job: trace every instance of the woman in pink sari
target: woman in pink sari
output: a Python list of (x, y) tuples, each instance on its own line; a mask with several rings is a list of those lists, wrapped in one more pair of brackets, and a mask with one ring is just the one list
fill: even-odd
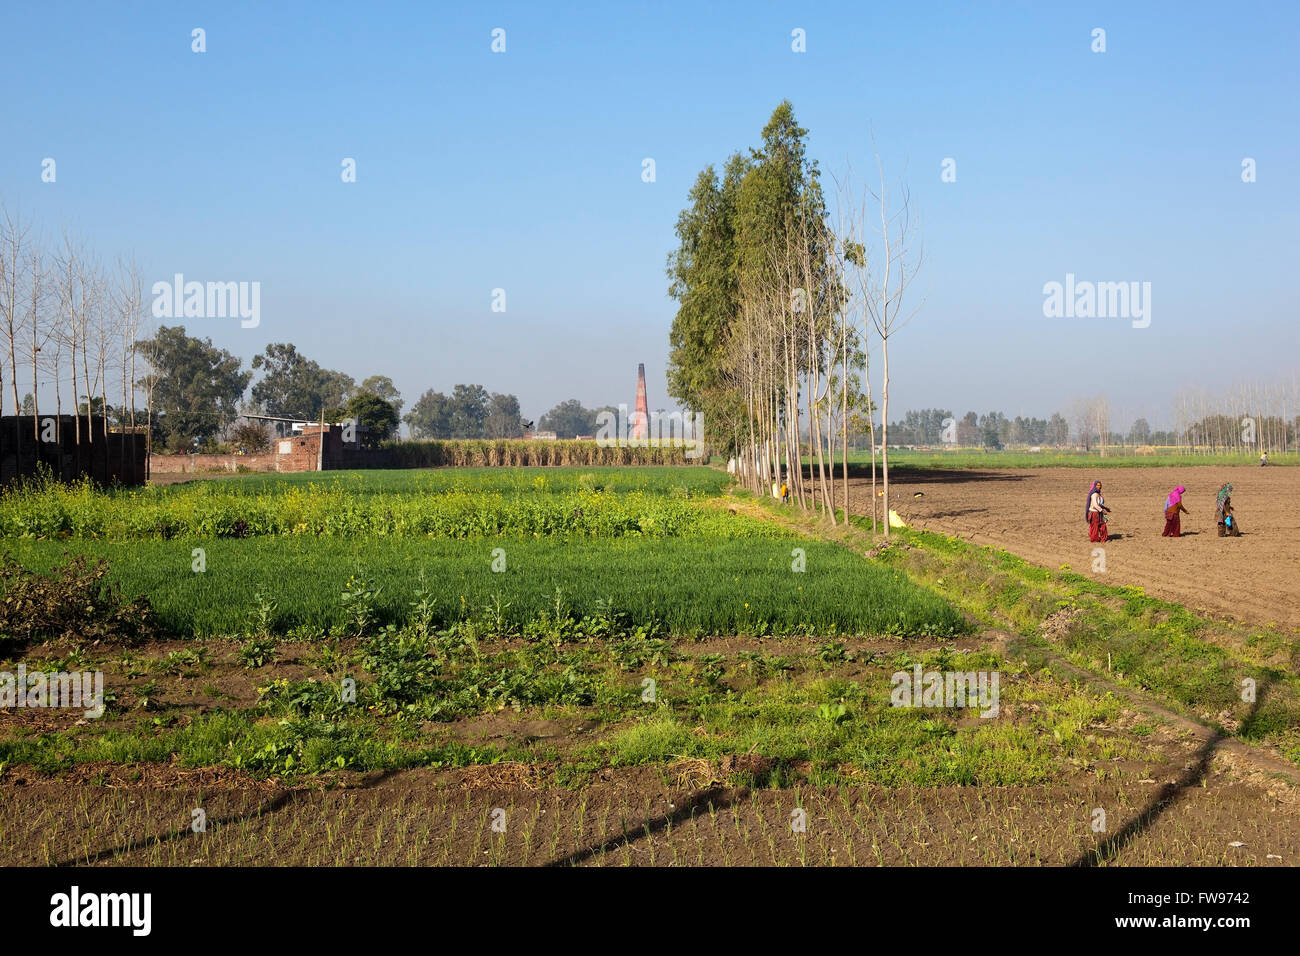
[(1167, 498), (1165, 509), (1165, 526), (1161, 536), (1176, 537), (1181, 537), (1180, 521), (1181, 523), (1180, 513), (1189, 513), (1181, 503), (1182, 497), (1186, 490), (1184, 486), (1177, 486)]

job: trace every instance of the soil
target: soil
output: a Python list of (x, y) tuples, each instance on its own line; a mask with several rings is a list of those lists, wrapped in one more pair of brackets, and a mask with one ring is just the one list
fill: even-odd
[[(545, 765), (504, 764), (441, 772), (417, 770), (298, 787), (248, 780), (231, 771), (178, 771), (158, 766), (141, 773), (119, 765), (80, 768), (77, 782), (7, 774), (0, 787), (0, 863), (7, 865), (709, 865), (976, 865), (980, 864), (1293, 865), (1300, 859), (1300, 821), (1292, 789), (1268, 775), (1243, 776), (1224, 756), (1204, 757), (1200, 742), (1171, 733), (1161, 745), (1167, 759), (1154, 763), (1116, 761), (1106, 777), (1085, 773), (1044, 786), (889, 789), (871, 786), (750, 790), (720, 783), (728, 768), (691, 761), (663, 769), (606, 770), (579, 791), (555, 786)], [(196, 809), (205, 814), (202, 833), (193, 828)]]
[[(915, 471), (891, 475), (891, 505), (907, 525), (1005, 549), (1036, 564), (1051, 568), (1068, 567), (1111, 584), (1142, 587), (1147, 593), (1217, 617), (1300, 632), (1300, 510), (1296, 506), (1300, 469), (1250, 466), (1201, 466), (1099, 469), (1095, 474), (1069, 467), (1018, 471)], [(1089, 541), (1084, 516), (1086, 494), (1093, 479), (1102, 480), (1111, 538), (1104, 546)], [(1244, 530), (1241, 538), (1217, 537), (1214, 496), (1224, 481), (1234, 484), (1233, 506)], [(1163, 502), (1176, 485), (1186, 485), (1181, 539), (1163, 538)], [(870, 513), (870, 480), (852, 480), (850, 506), (855, 513)], [(1094, 548), (1104, 548), (1105, 570), (1094, 572)]]
[[(48, 776), (27, 765), (0, 767), (0, 865), (658, 865), (977, 865), (981, 864), (1294, 865), (1300, 858), (1300, 777), (1290, 765), (1113, 686), (1125, 703), (1125, 714), (1110, 732), (1127, 735), (1142, 723), (1142, 755), (1082, 763), (1045, 785), (893, 788), (853, 783), (855, 768), (839, 767), (848, 784), (812, 786), (810, 766), (790, 766), (790, 784), (780, 789), (748, 789), (769, 767), (768, 757), (734, 753), (717, 760), (683, 759), (662, 767), (596, 769), (574, 778), (571, 767), (556, 760), (366, 773), (340, 771), (307, 778), (261, 778), (227, 767), (186, 768), (177, 763), (91, 763)], [(237, 643), (213, 641), (201, 674), (178, 669), (126, 680), (114, 673), (122, 702), (134, 700), (143, 679), (156, 683), (155, 697), (193, 710), (253, 701), (256, 685), (281, 672), (301, 672), (300, 648), (288, 644), (277, 663), (250, 673), (237, 662)], [(596, 737), (592, 721), (505, 710), (425, 729), (429, 734), (473, 744), (538, 744), (564, 752)], [(58, 715), (65, 725), (29, 725), (53, 715), (13, 710), (0, 719), (4, 733), (68, 729), (78, 715)], [(896, 645), (880, 639), (847, 641), (857, 659), (840, 663), (835, 674), (851, 680), (862, 668), (861, 660)], [(730, 638), (684, 645), (695, 653), (734, 650)], [(161, 661), (184, 644), (142, 648), (137, 658)], [(767, 652), (798, 652), (791, 642), (760, 641)], [(979, 642), (996, 645), (1005, 635), (985, 631)], [(196, 809), (203, 811), (205, 829), (193, 830)], [(504, 831), (491, 827), (496, 812), (503, 813)]]

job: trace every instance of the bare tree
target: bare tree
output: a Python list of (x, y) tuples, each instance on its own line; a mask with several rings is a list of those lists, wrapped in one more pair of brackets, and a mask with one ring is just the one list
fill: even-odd
[[(19, 415), (21, 408), (17, 388), (18, 367), (17, 360), (18, 342), (24, 323), (29, 264), (26, 247), (31, 226), (20, 217), (12, 215), (6, 207), (0, 207), (0, 341), (7, 355), (9, 368), (9, 379), (15, 414), (15, 462), (19, 453), (21, 430)], [(0, 363), (0, 414), (3, 414), (3, 367)]]
[(898, 208), (891, 212), (889, 196), (890, 189), (886, 182), (878, 150), (876, 156), (880, 192), (867, 190), (879, 209), (880, 229), (879, 239), (880, 255), (867, 259), (864, 307), (881, 344), (882, 371), (881, 444), (883, 483), (883, 511), (885, 536), (890, 534), (889, 513), (890, 509), (888, 447), (889, 390), (890, 385), (889, 346), (891, 337), (910, 321), (924, 303), (924, 298), (914, 306), (903, 305), (923, 262), (923, 244), (917, 232), (917, 225), (912, 216), (910, 192), (904, 183), (898, 184)]
[(136, 441), (135, 423), (135, 368), (136, 344), (141, 320), (144, 315), (143, 281), (137, 263), (118, 261), (115, 302), (117, 315), (116, 327), (120, 337), (120, 379), (122, 394), (122, 403), (119, 416), (123, 437), (121, 445), (122, 464), (121, 471), (124, 475), (128, 443), (125, 435), (130, 434), (131, 462), (134, 469)]
[(45, 365), (46, 349), (55, 331), (48, 310), (48, 287), (45, 263), (41, 249), (37, 247), (31, 253), (29, 259), (27, 308), (24, 326), (25, 338), (25, 359), (30, 362), (33, 400), (32, 417), (34, 448), (33, 454), (39, 457), (40, 425), (40, 389), (39, 372)]

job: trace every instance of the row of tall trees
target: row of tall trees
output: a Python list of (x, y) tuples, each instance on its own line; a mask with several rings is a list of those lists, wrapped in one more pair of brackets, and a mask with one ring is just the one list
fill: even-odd
[[(882, 518), (888, 513), (889, 344), (893, 336), (916, 311), (908, 294), (921, 262), (907, 188), (887, 185), (878, 160), (879, 191), (856, 184), (851, 169), (836, 185), (837, 213), (832, 224), (818, 164), (806, 156), (806, 135), (788, 101), (779, 105), (762, 131), (762, 147), (729, 158), (720, 177), (711, 165), (699, 174), (676, 226), (679, 246), (668, 258), (670, 293), (680, 303), (670, 336), (669, 393), (690, 410), (703, 414), (708, 445), (732, 457), (742, 479), (759, 492), (784, 474), (798, 507), (817, 510), (836, 523), (836, 508), (848, 509), (847, 462), (848, 432), (865, 424), (871, 438), (873, 520), (876, 514), (876, 448), (881, 448)], [(880, 433), (877, 439), (869, 360), (873, 340), (880, 350)], [(807, 434), (806, 463), (800, 434)], [(835, 459), (842, 463), (837, 483)]]
[[(137, 338), (148, 319), (140, 270), (130, 260), (103, 263), (74, 235), (65, 231), (57, 242), (47, 242), (28, 220), (0, 205), (0, 413), (15, 415), (15, 441), (29, 422), (35, 442), (41, 439), (40, 417), (55, 415), (56, 438), (64, 440), (62, 414), (72, 414), (75, 447), (106, 439), (110, 421), (133, 429), (137, 423), (137, 382), (142, 380), (147, 394), (154, 381), (138, 367)], [(41, 385), (53, 384), (53, 408), (40, 406)], [(97, 431), (94, 417), (103, 415)]]
[(352, 414), (381, 438), (395, 432), (402, 402), (390, 378), (373, 375), (358, 386), (349, 375), (319, 367), (287, 343), (271, 344), (251, 365), (264, 373), (252, 390), (252, 404), (243, 401), (254, 372), (243, 369), (241, 359), (180, 327), (154, 327), (139, 267), (127, 259), (106, 265), (84, 243), (67, 231), (53, 244), (43, 239), (30, 222), (0, 205), (0, 414), (15, 414), (15, 435), (28, 426), (35, 441), (42, 440), (41, 418), (54, 417), (55, 438), (65, 440), (63, 414), (71, 415), (74, 447), (104, 439), (111, 427), (148, 431), (151, 442), (173, 451), (208, 443), (227, 431), (240, 411), (313, 420), (323, 409), (332, 420)]
[(1110, 403), (1104, 395), (1076, 400), (1070, 407), (1075, 440), (1086, 449), (1099, 451), (1103, 456), (1116, 446), (1146, 446), (1183, 447), (1189, 453), (1273, 453), (1295, 451), (1300, 437), (1300, 389), (1294, 379), (1290, 384), (1275, 383), (1239, 385), (1224, 392), (1185, 391), (1176, 396), (1173, 405), (1174, 429), (1156, 430), (1142, 417), (1134, 421), (1126, 434), (1112, 431)]
[(1181, 392), (1174, 400), (1175, 420), (1189, 450), (1207, 452), (1227, 451), (1276, 453), (1294, 451), (1300, 444), (1300, 381), (1294, 378), (1289, 382), (1243, 383), (1217, 394), (1202, 390)]

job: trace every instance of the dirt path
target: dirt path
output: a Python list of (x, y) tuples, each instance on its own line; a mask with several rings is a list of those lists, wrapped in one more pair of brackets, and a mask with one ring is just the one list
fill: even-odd
[[(909, 525), (1003, 548), (1039, 565), (1092, 574), (1094, 545), (1088, 539), (1083, 515), (1088, 486), (1099, 477), (1111, 513), (1111, 541), (1105, 545), (1105, 571), (1097, 575), (1110, 584), (1143, 587), (1148, 594), (1221, 617), (1300, 631), (1300, 469), (1200, 466), (1103, 469), (1093, 473), (1070, 468), (1011, 471), (954, 471), (914, 472), (898, 476), (890, 483), (894, 509)], [(1234, 484), (1233, 502), (1245, 533), (1239, 539), (1216, 537), (1215, 494), (1225, 480)], [(1183, 539), (1162, 538), (1164, 498), (1175, 485), (1186, 485)], [(870, 482), (852, 481), (850, 507), (859, 514), (869, 511)]]

